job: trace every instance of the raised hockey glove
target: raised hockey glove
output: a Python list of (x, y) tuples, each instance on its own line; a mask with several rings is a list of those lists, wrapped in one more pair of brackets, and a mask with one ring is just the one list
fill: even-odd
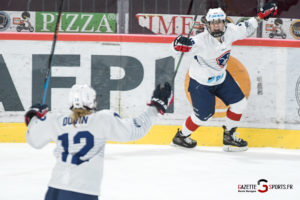
[(160, 84), (159, 83), (153, 93), (153, 95), (151, 99), (151, 102), (147, 105), (151, 106), (155, 106), (159, 112), (163, 115), (166, 111), (169, 105), (170, 106), (173, 102), (173, 93), (171, 87), (171, 85), (167, 82), (165, 82), (164, 85)]
[(259, 11), (258, 16), (262, 21), (262, 19), (267, 20), (268, 20), (269, 17), (275, 17), (277, 15), (278, 9), (277, 4), (274, 2), (270, 2), (263, 6), (263, 8), (260, 8), (260, 13)]
[(26, 111), (25, 118), (25, 123), (27, 127), (33, 117), (36, 116), (39, 118), (39, 119), (44, 117), (49, 110), (48, 106), (45, 104), (34, 104), (34, 106), (33, 104), (27, 112)]
[(173, 42), (174, 49), (177, 51), (184, 52), (189, 52), (191, 50), (193, 43), (191, 39), (183, 36), (181, 35), (179, 35)]

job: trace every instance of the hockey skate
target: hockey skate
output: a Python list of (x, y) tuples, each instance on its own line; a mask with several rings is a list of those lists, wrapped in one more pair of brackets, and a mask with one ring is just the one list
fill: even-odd
[(197, 144), (197, 142), (195, 140), (191, 139), (190, 135), (188, 136), (183, 136), (181, 130), (178, 129), (176, 134), (173, 139), (173, 144), (177, 146), (188, 148), (194, 148)]
[(246, 151), (248, 148), (248, 143), (242, 139), (237, 137), (238, 133), (235, 132), (237, 128), (237, 127), (232, 128), (231, 130), (227, 130), (226, 126), (223, 126), (224, 132), (223, 141), (224, 147), (223, 145), (223, 150), (227, 152), (244, 151)]

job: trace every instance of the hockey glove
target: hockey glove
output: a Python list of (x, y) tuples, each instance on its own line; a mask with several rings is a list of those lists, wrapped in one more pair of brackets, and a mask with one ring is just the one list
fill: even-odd
[(40, 119), (40, 118), (44, 117), (49, 110), (48, 106), (45, 104), (34, 104), (36, 105), (32, 105), (28, 111), (26, 112), (25, 117), (25, 123), (27, 127), (33, 117), (36, 116)]
[(185, 52), (189, 52), (191, 50), (193, 43), (191, 39), (183, 36), (181, 35), (180, 35), (174, 40), (173, 44), (174, 48), (176, 51)]
[(262, 7), (264, 8), (260, 8), (260, 12), (258, 13), (258, 17), (261, 19), (268, 20), (269, 17), (275, 17), (277, 15), (278, 7), (277, 9), (277, 4), (274, 2), (269, 2), (271, 3), (268, 3), (264, 6)]
[(159, 83), (153, 93), (153, 95), (151, 99), (151, 101), (148, 105), (157, 107), (158, 112), (159, 112), (163, 115), (170, 104), (171, 105), (173, 102), (173, 93), (171, 87), (171, 85), (167, 82), (165, 82), (164, 85), (160, 84)]

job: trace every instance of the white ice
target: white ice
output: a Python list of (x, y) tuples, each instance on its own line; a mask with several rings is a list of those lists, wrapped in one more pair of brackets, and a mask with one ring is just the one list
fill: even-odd
[[(106, 148), (104, 176), (100, 200), (207, 200), (300, 200), (300, 150), (290, 150), (266, 148), (251, 148), (246, 152), (223, 152), (221, 147), (198, 147), (192, 150), (179, 149), (169, 146), (108, 144)], [(55, 144), (50, 144), (41, 150), (36, 150), (25, 144), (16, 144), (0, 143), (0, 200), (43, 200), (47, 185), (55, 160), (52, 154)], [(293, 184), (293, 190), (273, 189), (263, 193), (257, 192), (257, 189), (265, 189), (257, 185), (257, 181), (263, 178), (268, 181), (267, 185), (276, 184)], [(246, 192), (238, 192), (238, 186), (246, 184), (256, 185), (256, 192), (252, 193)]]

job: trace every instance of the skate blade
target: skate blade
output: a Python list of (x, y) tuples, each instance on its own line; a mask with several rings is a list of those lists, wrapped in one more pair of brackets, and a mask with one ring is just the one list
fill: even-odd
[(188, 151), (193, 151), (193, 148), (194, 150), (196, 146), (192, 148), (184, 147), (176, 144), (172, 142), (171, 142), (170, 146), (171, 146), (177, 149), (180, 149)]
[(223, 151), (228, 152), (240, 152), (247, 151), (248, 150), (248, 146), (242, 147), (237, 147), (228, 145), (224, 145), (223, 147)]

